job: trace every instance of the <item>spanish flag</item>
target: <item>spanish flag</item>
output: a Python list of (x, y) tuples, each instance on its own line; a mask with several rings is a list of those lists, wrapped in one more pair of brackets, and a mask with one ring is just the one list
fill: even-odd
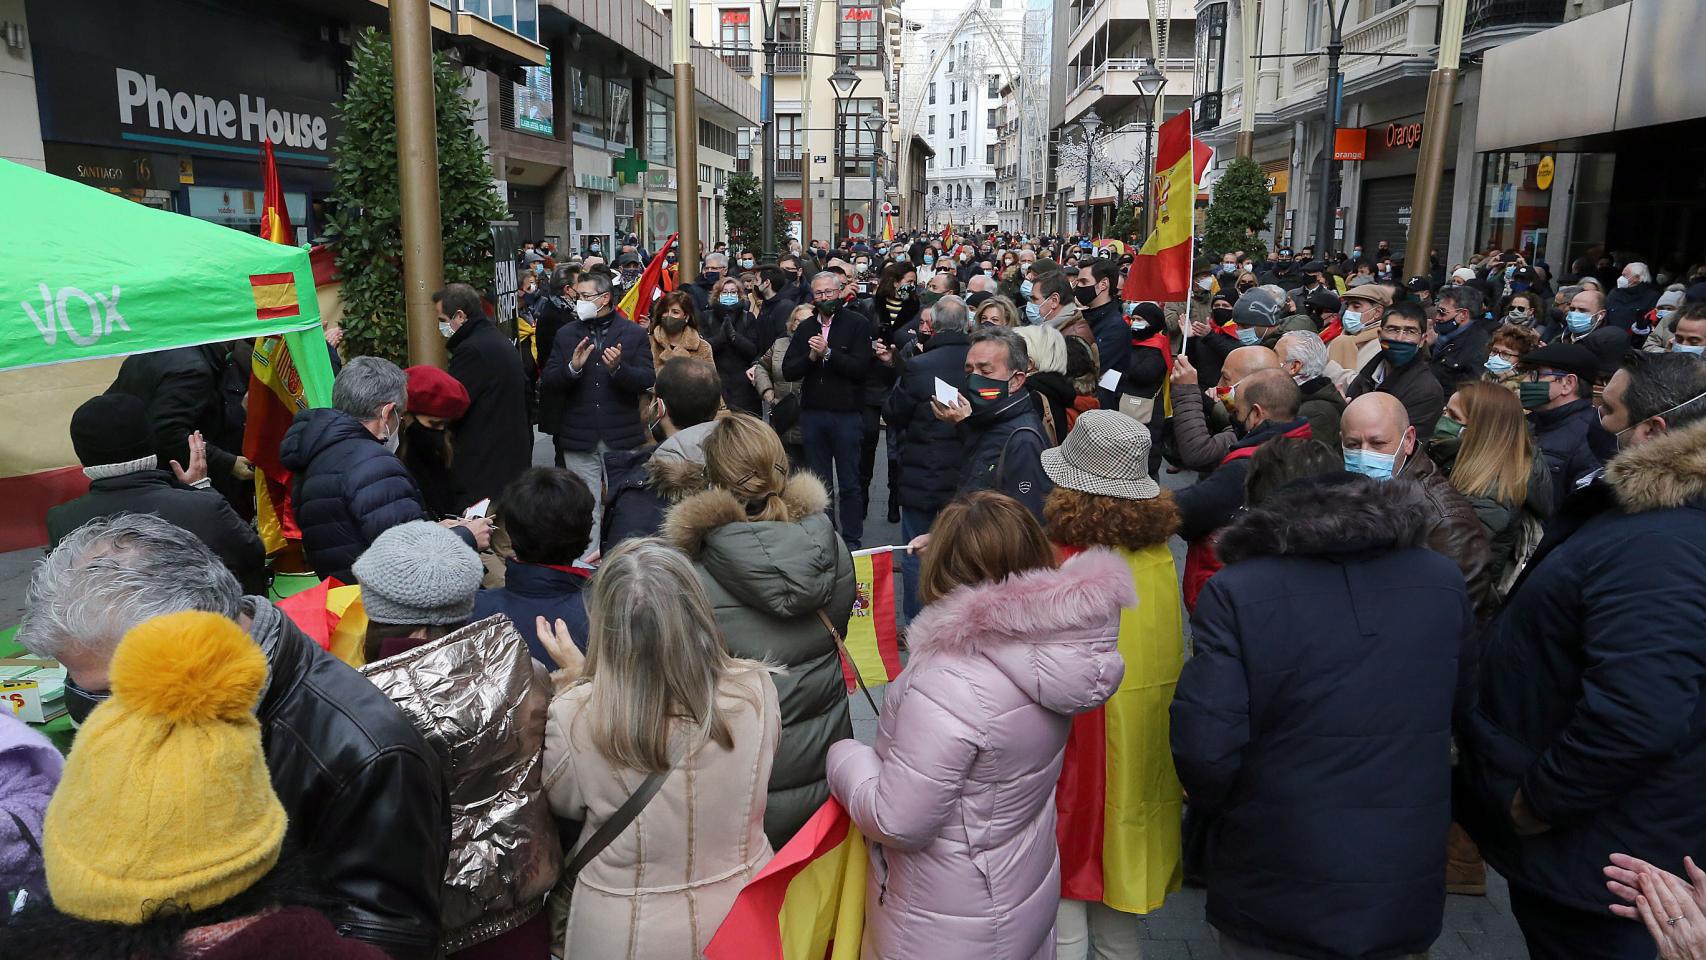
[(365, 665), (365, 636), (368, 624), (358, 585), (346, 585), (335, 578), (328, 578), (309, 588), (277, 601), (275, 605), (300, 629), (322, 647), (350, 666), (358, 668)]
[(861, 678), (869, 689), (883, 685), (897, 678), (902, 669), (897, 632), (892, 550), (905, 548), (881, 547), (853, 553), (856, 583), (856, 594), (845, 641), (851, 661), (843, 660), (844, 676), (848, 693), (854, 693)]
[[(302, 539), (289, 502), (290, 475), (279, 462), (277, 450), (296, 413), (309, 406), (298, 370), (282, 335), (259, 338), (253, 348), (243, 455), (255, 467), (256, 526), (269, 556), (284, 550), (288, 541)], [(271, 139), (263, 142), (263, 203), (260, 234), (265, 240), (288, 245), (295, 241), (279, 180)], [(293, 273), (254, 275), (250, 279), (258, 317), (265, 319), (296, 315), (299, 301)]]
[(616, 308), (621, 315), (634, 322), (640, 322), (642, 317), (648, 315), (654, 301), (663, 294), (673, 291), (677, 285), (675, 272), (665, 269), (665, 259), (680, 237), (678, 233), (672, 234), (622, 298)]
[(862, 945), (868, 856), (863, 836), (842, 807), (832, 797), (743, 889), (705, 950), (706, 960), (858, 960)]
[(1161, 124), (1157, 139), (1154, 188), (1150, 199), (1155, 209), (1155, 227), (1134, 258), (1121, 293), (1122, 300), (1164, 302), (1186, 300), (1190, 289), (1196, 187), (1213, 156), (1212, 149), (1191, 136), (1190, 113), (1186, 110)]

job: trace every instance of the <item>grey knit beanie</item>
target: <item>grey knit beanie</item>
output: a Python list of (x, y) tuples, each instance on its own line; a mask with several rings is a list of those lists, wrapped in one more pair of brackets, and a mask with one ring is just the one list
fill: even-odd
[(476, 593), (484, 576), (484, 567), (478, 555), (454, 532), (429, 521), (414, 521), (395, 526), (381, 533), (351, 568), (361, 586), (361, 597), (367, 617), (378, 623), (412, 625), (446, 625), (463, 623), (472, 615)]

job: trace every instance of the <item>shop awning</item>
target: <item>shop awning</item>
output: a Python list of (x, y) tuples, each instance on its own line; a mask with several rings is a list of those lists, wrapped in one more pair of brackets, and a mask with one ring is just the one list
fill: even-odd
[(1698, 38), (1706, 33), (1706, 5), (1696, 0), (1634, 0), (1494, 48), (1485, 53), (1477, 118), (1476, 149), (1481, 152), (1544, 146), (1551, 149), (1581, 149), (1585, 139), (1622, 130), (1706, 117), (1706, 59), (1697, 55)]

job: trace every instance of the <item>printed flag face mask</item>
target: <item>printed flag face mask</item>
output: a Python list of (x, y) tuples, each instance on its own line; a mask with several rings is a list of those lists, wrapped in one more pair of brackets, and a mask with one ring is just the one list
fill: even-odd
[(1006, 399), (1009, 395), (1009, 379), (1005, 380), (986, 377), (972, 373), (968, 378), (967, 398), (974, 409), (981, 409)]

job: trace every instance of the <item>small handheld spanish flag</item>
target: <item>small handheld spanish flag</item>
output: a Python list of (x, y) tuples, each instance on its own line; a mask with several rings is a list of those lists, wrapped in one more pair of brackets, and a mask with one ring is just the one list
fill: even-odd
[(894, 591), (892, 547), (882, 547), (853, 553), (856, 587), (856, 595), (846, 631), (846, 647), (850, 659), (843, 659), (844, 677), (848, 693), (852, 694), (858, 687), (860, 678), (869, 689), (885, 684), (899, 676), (902, 666), (898, 640)]

